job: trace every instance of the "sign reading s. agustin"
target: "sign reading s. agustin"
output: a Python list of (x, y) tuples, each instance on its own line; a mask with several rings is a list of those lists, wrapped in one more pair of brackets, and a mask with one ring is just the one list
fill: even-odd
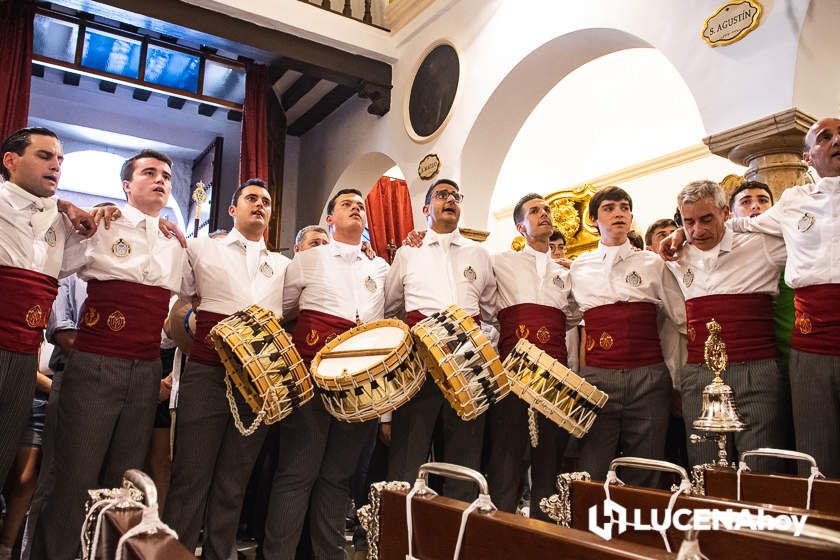
[(711, 16), (705, 21), (701, 36), (711, 47), (726, 45), (739, 41), (758, 26), (762, 10), (761, 4), (756, 0), (734, 0), (723, 5)]

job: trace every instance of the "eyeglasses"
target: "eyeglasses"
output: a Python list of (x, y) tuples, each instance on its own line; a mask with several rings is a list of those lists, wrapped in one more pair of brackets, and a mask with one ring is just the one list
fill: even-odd
[(441, 200), (447, 200), (450, 196), (454, 198), (455, 202), (459, 203), (463, 201), (464, 195), (457, 191), (445, 190), (441, 190), (434, 192), (432, 196), (436, 199)]

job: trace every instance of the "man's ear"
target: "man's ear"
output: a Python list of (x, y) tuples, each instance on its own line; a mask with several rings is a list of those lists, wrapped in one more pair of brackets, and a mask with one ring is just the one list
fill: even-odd
[(428, 217), (430, 214), (430, 209), (429, 205), (424, 205), (422, 209), (422, 212), (424, 216)]
[(124, 180), (122, 182), (122, 187), (127, 199), (128, 194), (129, 194), (131, 189), (130, 185), (130, 181)]
[(332, 227), (334, 224), (334, 219), (333, 215), (327, 215), (325, 219), (325, 221), (328, 227)]
[(236, 212), (236, 208), (234, 205), (230, 205), (228, 210), (229, 216), (234, 217)]
[(811, 157), (809, 151), (804, 151), (802, 157), (803, 162), (810, 166), (812, 164)]
[(520, 223), (519, 223), (515, 225), (516, 229), (520, 234), (524, 236), (525, 234), (525, 228), (524, 224)]

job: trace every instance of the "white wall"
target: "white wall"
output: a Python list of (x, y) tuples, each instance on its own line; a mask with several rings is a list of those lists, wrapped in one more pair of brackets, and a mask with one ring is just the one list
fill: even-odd
[[(316, 221), (344, 169), (369, 152), (383, 152), (405, 171), (418, 218), (421, 198), (429, 183), (417, 178), (416, 165), (426, 153), (437, 153), (442, 161), (441, 175), (460, 180), (467, 198), (461, 225), (485, 229), (493, 191), (502, 165), (519, 130), (546, 94), (562, 79), (590, 60), (616, 51), (651, 46), (672, 64), (692, 96), (703, 127), (694, 126), (690, 144), (698, 144), (705, 135), (726, 130), (792, 107), (799, 34), (810, 2), (765, 0), (761, 26), (738, 44), (712, 49), (699, 37), (703, 22), (719, 5), (718, 1), (675, 2), (667, 0), (561, 2), (529, 0), (438, 0), (420, 18), (392, 37), (396, 44), (391, 111), (380, 119), (367, 114), (367, 101), (352, 99), (301, 139), (300, 180), (307, 188), (300, 193), (298, 223)], [(460, 53), (462, 69), (459, 91), (450, 122), (442, 134), (429, 143), (419, 144), (410, 140), (403, 127), (403, 105), (417, 60), (430, 45), (444, 38), (452, 42)], [(582, 160), (603, 149), (580, 140), (577, 152), (563, 153), (563, 160)], [(608, 157), (600, 170), (593, 164), (579, 174), (601, 175), (616, 169)], [(626, 147), (642, 144), (638, 132), (628, 131), (620, 141)], [(827, 69), (834, 62), (834, 53), (814, 52), (814, 58)], [(633, 80), (633, 68), (626, 68), (626, 80)], [(647, 127), (660, 119), (656, 116), (645, 121)], [(686, 147), (683, 141), (665, 151)], [(588, 101), (577, 109), (586, 112)], [(798, 106), (807, 113), (810, 106)]]

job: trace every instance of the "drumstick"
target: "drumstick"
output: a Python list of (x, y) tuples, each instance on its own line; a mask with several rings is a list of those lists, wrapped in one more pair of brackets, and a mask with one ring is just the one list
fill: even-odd
[(395, 350), (392, 348), (380, 348), (376, 349), (365, 349), (355, 350), (335, 351), (323, 353), (321, 355), (321, 359), (327, 358), (350, 357), (362, 357), (384, 355), (389, 354)]

